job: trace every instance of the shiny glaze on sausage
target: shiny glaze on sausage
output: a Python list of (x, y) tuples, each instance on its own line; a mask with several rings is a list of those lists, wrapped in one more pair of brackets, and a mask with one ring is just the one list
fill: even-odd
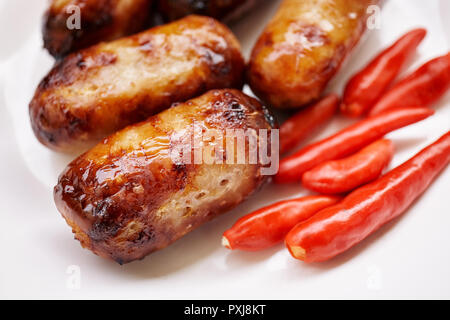
[(268, 104), (278, 108), (297, 108), (307, 104), (319, 98), (329, 81), (337, 71), (344, 59), (361, 37), (366, 27), (367, 11), (368, 6), (380, 2), (376, 0), (284, 0), (276, 14), (260, 37), (253, 49), (248, 70), (248, 79), (251, 87), (255, 94)]
[[(143, 258), (147, 254), (165, 247), (197, 227), (240, 203), (263, 184), (267, 177), (261, 174), (262, 165), (248, 163), (248, 138), (246, 144), (246, 164), (227, 164), (227, 159), (236, 158), (237, 150), (222, 153), (224, 163), (200, 164), (173, 161), (172, 151), (184, 145), (193, 134), (214, 129), (222, 132), (227, 129), (270, 129), (274, 126), (273, 119), (258, 101), (235, 89), (211, 90), (200, 97), (177, 105), (141, 123), (130, 126), (112, 135), (72, 162), (60, 176), (54, 191), (54, 196), (57, 207), (83, 246), (100, 256), (124, 263)], [(218, 140), (203, 139), (205, 146), (213, 146)]]
[(196, 16), (190, 16), (172, 23), (151, 29), (142, 33), (108, 43), (103, 43), (70, 55), (58, 62), (40, 84), (30, 104), (30, 115), (32, 127), (39, 141), (53, 149), (63, 151), (86, 149), (87, 145), (96, 143), (106, 136), (128, 125), (142, 120), (169, 107), (172, 103), (189, 100), (211, 89), (242, 87), (244, 66), (239, 43), (227, 27), (211, 18)]
[[(144, 30), (149, 24), (152, 9), (151, 8), (153, 0), (52, 0), (50, 5), (44, 17), (43, 34), (44, 46), (52, 56), (59, 58), (71, 52), (96, 44), (102, 41), (109, 41)], [(75, 25), (76, 21), (80, 23), (79, 28)], [(79, 13), (79, 21), (75, 20), (78, 13)]]

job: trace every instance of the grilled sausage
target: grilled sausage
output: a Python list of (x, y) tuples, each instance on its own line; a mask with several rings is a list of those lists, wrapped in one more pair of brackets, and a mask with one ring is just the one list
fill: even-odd
[[(57, 58), (61, 57), (69, 53), (95, 44), (102, 41), (109, 41), (138, 32), (145, 29), (149, 24), (151, 11), (151, 7), (153, 0), (52, 0), (51, 4), (44, 17), (43, 33), (44, 47), (48, 50), (50, 54)], [(79, 22), (79, 27), (75, 24)], [(79, 13), (79, 17), (75, 16)]]
[(170, 24), (154, 28), (139, 34), (107, 43), (103, 43), (70, 55), (58, 62), (40, 84), (30, 105), (30, 114), (32, 127), (38, 139), (45, 145), (56, 150), (67, 151), (83, 148), (128, 125), (145, 119), (149, 116), (168, 108), (174, 102), (185, 101), (211, 89), (226, 88), (241, 88), (243, 80), (244, 63), (238, 42), (229, 29), (212, 18), (197, 16), (190, 16)]
[[(92, 149), (72, 162), (60, 176), (54, 191), (56, 205), (82, 245), (100, 256), (124, 263), (139, 259), (154, 251), (165, 247), (197, 227), (240, 203), (266, 180), (260, 171), (263, 166), (259, 162), (255, 164), (248, 162), (249, 139), (245, 145), (246, 163), (236, 164), (237, 147), (230, 150), (213, 139), (202, 137), (205, 148), (217, 143), (220, 150), (212, 156), (223, 160), (223, 165), (218, 162), (207, 164), (197, 161), (178, 161), (171, 155), (187, 152), (193, 156), (194, 152), (193, 136), (209, 130), (215, 130), (222, 134), (228, 129), (253, 129), (257, 135), (259, 129), (271, 130), (273, 119), (258, 101), (234, 89), (211, 90), (195, 99), (177, 105), (141, 123), (130, 126), (107, 138)], [(259, 140), (259, 145), (269, 139), (264, 137)], [(188, 149), (177, 150), (188, 145)]]
[(345, 57), (357, 43), (366, 27), (367, 11), (369, 5), (378, 4), (379, 0), (284, 0), (276, 14), (260, 37), (253, 49), (248, 70), (248, 80), (254, 93), (269, 105), (279, 108), (298, 108), (320, 97), (327, 84), (339, 68)]
[(180, 0), (159, 0), (159, 11), (163, 16), (166, 21), (172, 21), (190, 14), (197, 14), (209, 16), (226, 21), (234, 20), (249, 10), (256, 4), (257, 0)]

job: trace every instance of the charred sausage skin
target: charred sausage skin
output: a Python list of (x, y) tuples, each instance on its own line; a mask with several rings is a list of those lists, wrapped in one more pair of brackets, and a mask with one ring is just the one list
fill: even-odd
[(172, 21), (183, 17), (187, 15), (194, 14), (209, 16), (222, 20), (227, 21), (233, 20), (240, 17), (244, 13), (251, 9), (256, 4), (258, 0), (159, 0), (159, 11), (163, 16), (166, 21)]
[(366, 21), (368, 16), (367, 9), (369, 5), (378, 4), (378, 0), (284, 0), (274, 17), (268, 25), (253, 49), (248, 70), (248, 80), (254, 93), (269, 105), (279, 108), (297, 108), (307, 104), (319, 98), (329, 81), (337, 71), (344, 59), (361, 37), (366, 27)]
[(212, 18), (197, 16), (190, 16), (172, 23), (151, 29), (142, 33), (108, 43), (103, 43), (70, 55), (58, 62), (39, 85), (30, 104), (30, 117), (33, 130), (40, 142), (53, 149), (63, 151), (86, 149), (87, 145), (93, 145), (106, 136), (128, 125), (142, 120), (167, 108), (173, 103), (190, 99), (212, 89), (242, 87), (245, 64), (240, 51), (240, 45), (229, 29)]
[[(71, 52), (96, 44), (102, 41), (109, 41), (144, 30), (149, 24), (153, 0), (52, 0), (49, 7), (44, 16), (43, 32), (44, 46), (54, 57), (59, 58), (66, 55)], [(67, 22), (74, 22), (73, 18), (75, 13), (80, 13), (80, 29), (68, 27)], [(75, 12), (73, 8), (78, 8), (79, 12)]]
[[(124, 263), (143, 258), (148, 254), (165, 247), (202, 224), (234, 207), (262, 185), (266, 178), (260, 171), (261, 164), (227, 164), (226, 157), (236, 157), (236, 150), (225, 155), (223, 163), (201, 164), (178, 163), (171, 158), (172, 150), (185, 143), (199, 126), (204, 130), (249, 129), (270, 129), (274, 126), (273, 119), (258, 101), (234, 89), (211, 90), (195, 99), (177, 105), (141, 123), (130, 126), (112, 135), (72, 162), (60, 176), (54, 191), (54, 196), (57, 207), (83, 246), (100, 256)], [(206, 139), (205, 144), (215, 143)], [(248, 149), (245, 154), (248, 160)]]

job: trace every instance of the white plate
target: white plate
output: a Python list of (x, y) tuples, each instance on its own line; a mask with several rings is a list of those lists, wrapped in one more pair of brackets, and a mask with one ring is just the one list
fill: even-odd
[[(102, 259), (82, 249), (57, 211), (52, 200), (52, 189), (61, 170), (71, 159), (48, 150), (39, 144), (33, 136), (28, 119), (28, 104), (39, 81), (51, 68), (53, 61), (42, 48), (40, 31), (41, 17), (46, 5), (46, 0), (0, 0), (0, 151), (0, 208), (1, 220), (0, 245), (2, 256), (0, 270), (0, 298), (145, 298), (149, 299), (180, 298), (266, 299), (337, 298), (450, 298), (450, 169), (445, 170), (420, 199), (401, 217), (383, 228), (359, 245), (329, 262), (315, 265), (308, 265), (292, 259), (282, 245), (267, 251), (258, 253), (230, 252), (220, 246), (221, 234), (240, 216), (271, 202), (308, 193), (300, 186), (269, 186), (233, 211), (198, 229), (168, 248), (149, 256), (145, 260), (122, 266)], [(412, 27), (425, 26), (429, 32), (409, 69), (412, 70), (430, 58), (446, 53), (449, 49), (450, 27), (450, 1), (392, 0), (386, 2), (381, 18), (381, 28), (370, 33), (335, 79), (329, 90), (339, 92), (350, 75), (364, 65), (375, 53)], [(437, 114), (429, 119), (390, 134), (398, 151), (390, 167), (398, 165), (450, 129), (450, 94), (435, 107)], [(279, 1), (267, 1), (233, 27), (248, 54), (257, 36), (277, 7)], [(345, 119), (337, 119), (314, 139), (326, 136), (349, 122)], [(78, 288), (76, 280), (79, 273), (81, 281)]]

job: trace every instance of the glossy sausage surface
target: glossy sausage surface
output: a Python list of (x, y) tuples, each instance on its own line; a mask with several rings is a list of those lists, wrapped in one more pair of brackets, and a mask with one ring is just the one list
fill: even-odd
[[(178, 162), (172, 155), (196, 134), (210, 130), (223, 131), (229, 129), (254, 129), (257, 134), (261, 128), (269, 131), (273, 126), (273, 119), (257, 100), (249, 97), (237, 90), (227, 89), (223, 90), (213, 90), (197, 98), (175, 106), (141, 123), (130, 126), (109, 137), (72, 162), (60, 176), (54, 191), (56, 205), (82, 245), (99, 255), (123, 263), (139, 259), (154, 251), (165, 247), (207, 221), (237, 205), (262, 185), (266, 178), (261, 172), (261, 163), (252, 164), (248, 160), (249, 154), (247, 149), (245, 163), (238, 165), (236, 160), (229, 163), (225, 160), (236, 158), (238, 147), (231, 152), (226, 148), (223, 164), (190, 161)], [(219, 140), (203, 139), (205, 146), (212, 146)], [(265, 136), (259, 140), (259, 146), (264, 142)], [(188, 151), (194, 153), (192, 142)], [(247, 140), (245, 148), (250, 147)]]
[(165, 20), (170, 21), (175, 20), (190, 14), (197, 14), (209, 16), (222, 20), (227, 21), (233, 20), (240, 17), (243, 14), (252, 8), (259, 0), (194, 0), (196, 1), (188, 0), (159, 0), (159, 11)]
[(248, 77), (251, 88), (265, 103), (278, 108), (298, 108), (319, 98), (329, 81), (338, 70), (345, 57), (358, 41), (364, 32), (368, 16), (367, 9), (369, 5), (378, 4), (378, 0), (284, 0), (276, 14), (260, 37), (253, 49), (248, 70)]
[(43, 33), (44, 47), (48, 50), (50, 54), (58, 58), (63, 56), (71, 52), (96, 44), (102, 41), (109, 41), (138, 32), (146, 28), (149, 24), (151, 11), (151, 6), (154, 0), (52, 0), (50, 5), (44, 17)]
[(244, 64), (238, 41), (227, 27), (211, 18), (196, 16), (190, 16), (172, 23), (151, 29), (142, 33), (108, 43), (103, 43), (70, 55), (58, 62), (40, 84), (30, 104), (30, 115), (32, 126), (36, 136), (43, 144), (53, 149), (64, 151), (81, 149), (128, 125), (142, 120), (169, 107), (172, 103), (189, 100), (211, 89), (228, 88), (241, 88), (243, 79)]

